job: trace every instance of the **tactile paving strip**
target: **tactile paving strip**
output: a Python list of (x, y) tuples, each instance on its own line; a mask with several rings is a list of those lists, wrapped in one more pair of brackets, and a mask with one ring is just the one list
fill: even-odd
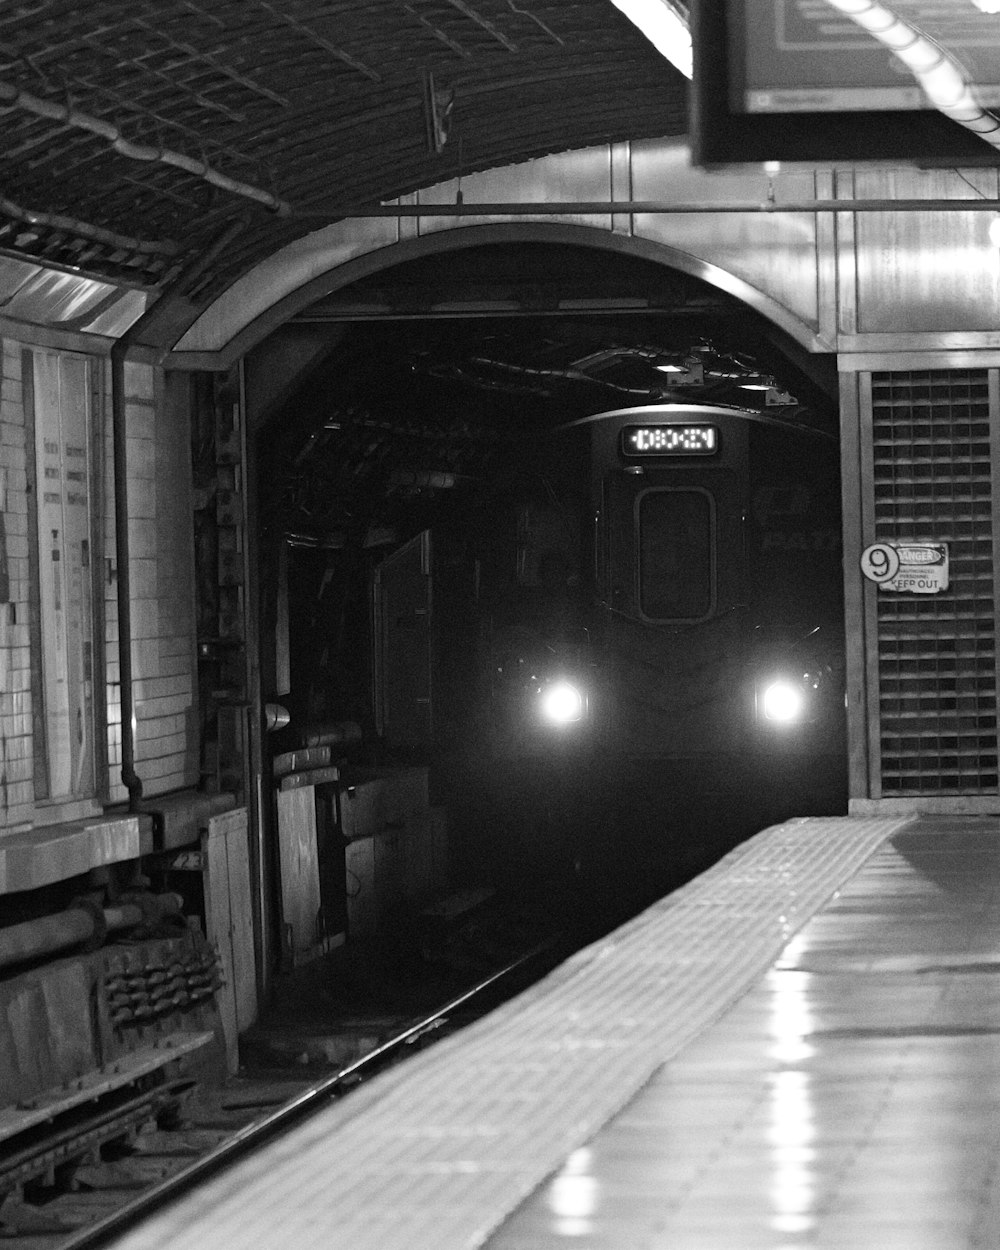
[(528, 1194), (630, 1099), (654, 1071), (734, 1003), (771, 964), (789, 940), (907, 819), (802, 818), (765, 830), (701, 876), (606, 938), (580, 952), (535, 987), (487, 1018), (330, 1107), (114, 1243), (128, 1250), (192, 1250), (293, 1245), (299, 1250), (346, 1246), (356, 1250), (468, 1250), (479, 1245)]

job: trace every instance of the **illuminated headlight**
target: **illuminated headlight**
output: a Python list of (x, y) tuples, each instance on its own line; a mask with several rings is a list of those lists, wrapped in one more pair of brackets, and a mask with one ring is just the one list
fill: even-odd
[(789, 724), (799, 720), (805, 711), (805, 695), (801, 688), (786, 680), (778, 680), (771, 683), (764, 689), (761, 700), (761, 708), (765, 719), (770, 721)]
[(585, 700), (581, 691), (567, 681), (559, 681), (543, 689), (540, 698), (540, 706), (543, 719), (554, 725), (564, 725), (579, 721), (583, 718), (585, 707)]

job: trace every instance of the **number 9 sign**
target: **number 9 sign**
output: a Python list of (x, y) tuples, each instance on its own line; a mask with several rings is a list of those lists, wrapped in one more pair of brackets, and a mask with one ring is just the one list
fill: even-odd
[(866, 548), (861, 557), (861, 565), (862, 571), (866, 578), (878, 584), (892, 580), (897, 574), (900, 562), (898, 552), (894, 547), (884, 543), (877, 543)]

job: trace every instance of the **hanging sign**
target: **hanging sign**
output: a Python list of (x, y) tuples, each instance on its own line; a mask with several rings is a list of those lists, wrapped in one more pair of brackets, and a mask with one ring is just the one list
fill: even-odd
[(861, 567), (865, 577), (877, 584), (880, 589), (913, 594), (937, 594), (949, 587), (949, 556), (947, 543), (923, 543), (901, 544), (877, 543), (866, 548), (861, 557)]

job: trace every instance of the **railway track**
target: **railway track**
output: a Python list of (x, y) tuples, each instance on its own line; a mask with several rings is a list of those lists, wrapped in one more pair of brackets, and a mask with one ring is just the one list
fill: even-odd
[(211, 1087), (189, 1077), (170, 1079), (162, 1076), (133, 1088), (127, 1097), (90, 1106), (72, 1122), (41, 1129), (0, 1156), (0, 1244), (3, 1250), (85, 1250), (106, 1244), (109, 1239), (334, 1098), (340, 1098), (371, 1076), (472, 1021), (529, 984), (557, 960), (558, 943), (549, 940), (516, 957), (436, 1009), (408, 1023), (360, 1059), (311, 1081), (284, 1075), (240, 1076)]

